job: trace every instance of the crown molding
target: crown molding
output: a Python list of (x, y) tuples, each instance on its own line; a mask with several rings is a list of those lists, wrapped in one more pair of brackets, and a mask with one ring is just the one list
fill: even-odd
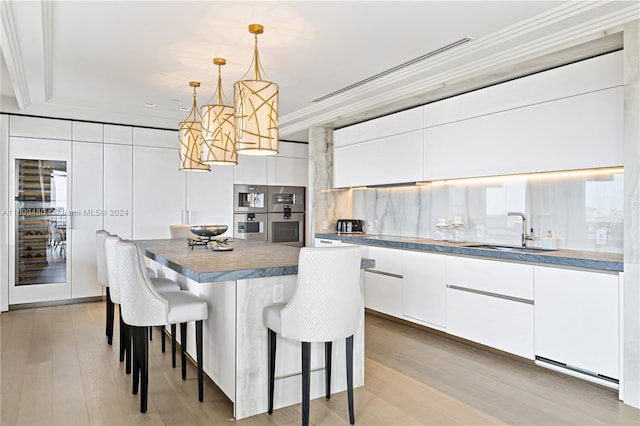
[[(281, 135), (293, 134), (316, 126), (331, 127), (346, 125), (369, 118), (373, 115), (382, 115), (458, 94), (450, 92), (452, 87), (459, 87), (458, 93), (474, 89), (540, 70), (540, 65), (536, 66), (535, 59), (565, 49), (607, 37), (613, 32), (620, 31), (623, 24), (639, 18), (640, 4), (635, 4), (604, 14), (606, 8), (613, 2), (568, 2), (548, 11), (465, 44), (421, 63), (415, 64), (311, 106), (281, 117), (279, 128)], [(521, 74), (505, 77), (507, 68), (517, 68)], [(526, 61), (531, 62), (529, 71), (517, 65)], [(546, 64), (547, 68), (562, 64)], [(490, 49), (499, 53), (487, 54)], [(593, 55), (601, 53), (594, 50)], [(469, 86), (469, 81), (476, 86)]]
[(2, 53), (5, 59), (14, 91), (17, 103), (20, 109), (24, 109), (31, 104), (30, 97), (22, 60), (22, 54), (19, 45), (10, 1), (6, 0), (0, 1), (1, 29), (2, 42), (1, 45)]

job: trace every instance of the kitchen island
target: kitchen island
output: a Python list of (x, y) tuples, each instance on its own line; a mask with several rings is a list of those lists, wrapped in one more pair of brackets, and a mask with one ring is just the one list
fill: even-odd
[[(188, 247), (185, 239), (136, 241), (149, 261), (149, 265), (158, 275), (176, 280), (181, 287), (203, 297), (208, 303), (208, 318), (204, 323), (203, 370), (234, 404), (234, 417), (240, 419), (267, 411), (267, 331), (262, 322), (262, 309), (280, 299), (285, 302), (289, 300), (296, 285), (299, 248), (275, 244), (237, 240), (231, 242), (232, 251), (213, 251), (205, 246)], [(278, 337), (278, 349), (276, 363), (276, 381), (274, 395), (274, 408), (295, 404), (301, 401), (301, 386), (300, 343)], [(322, 344), (312, 344), (311, 387), (311, 398), (324, 396), (324, 353)], [(343, 341), (334, 343), (332, 363), (332, 393), (346, 391), (344, 345)], [(354, 388), (364, 384), (364, 330), (363, 321), (354, 339)], [(193, 324), (188, 324), (187, 353), (195, 354), (195, 333)], [(363, 258), (361, 268), (372, 268), (375, 262)]]

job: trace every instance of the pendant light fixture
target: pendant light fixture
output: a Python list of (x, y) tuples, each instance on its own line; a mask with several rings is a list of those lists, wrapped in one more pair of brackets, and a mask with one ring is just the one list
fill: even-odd
[[(235, 127), (234, 106), (223, 105), (223, 98), (221, 72), (221, 67), (226, 64), (225, 58), (214, 58), (213, 63), (218, 66), (218, 80), (216, 92), (209, 101), (209, 104), (205, 105), (201, 108), (202, 114), (202, 134), (204, 141), (202, 149), (201, 161), (206, 164), (215, 165), (234, 165), (238, 163), (237, 154), (235, 148)], [(217, 96), (216, 103), (212, 103), (214, 96)]]
[(179, 171), (192, 171), (205, 172), (211, 170), (209, 165), (201, 162), (201, 156), (202, 146), (204, 141), (202, 135), (202, 126), (200, 118), (200, 114), (197, 107), (196, 93), (196, 89), (200, 86), (199, 82), (192, 81), (188, 84), (193, 88), (193, 103), (191, 111), (187, 117), (179, 126), (179, 156), (180, 162)]
[[(278, 113), (278, 85), (268, 80), (262, 80), (260, 75), (261, 67), (259, 60), (257, 41), (257, 35), (263, 33), (264, 27), (258, 24), (251, 24), (248, 31), (255, 36), (254, 56), (252, 61), (254, 76), (254, 80), (239, 80), (234, 85), (234, 96), (236, 135), (236, 150), (239, 154), (260, 155), (276, 155), (279, 150)], [(251, 72), (251, 65), (250, 67), (245, 76)]]

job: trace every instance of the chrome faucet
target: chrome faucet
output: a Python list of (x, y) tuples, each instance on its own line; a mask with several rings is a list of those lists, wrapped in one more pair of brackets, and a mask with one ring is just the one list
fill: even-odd
[(531, 229), (532, 234), (527, 233), (527, 231), (526, 218), (524, 214), (520, 212), (507, 212), (508, 216), (518, 216), (522, 218), (522, 224), (521, 243), (522, 247), (526, 247), (526, 243), (527, 241), (531, 241), (534, 239), (533, 234), (533, 229)]

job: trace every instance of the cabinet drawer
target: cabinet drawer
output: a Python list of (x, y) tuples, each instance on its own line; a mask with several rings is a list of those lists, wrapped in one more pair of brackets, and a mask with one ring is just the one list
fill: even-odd
[(619, 306), (618, 275), (544, 267), (535, 267), (535, 353), (542, 357), (615, 379), (619, 379)]
[(365, 271), (365, 307), (380, 312), (397, 317), (402, 317), (402, 278), (401, 278)]
[(447, 310), (446, 327), (448, 333), (476, 342), (530, 359), (534, 358), (534, 305), (460, 290), (447, 288)]
[(532, 265), (450, 256), (446, 257), (446, 285), (466, 288), (491, 293), (529, 300), (533, 301), (533, 269)]
[(403, 251), (396, 249), (390, 249), (378, 247), (368, 247), (368, 257), (376, 261), (374, 271), (397, 275), (401, 278), (403, 271)]

